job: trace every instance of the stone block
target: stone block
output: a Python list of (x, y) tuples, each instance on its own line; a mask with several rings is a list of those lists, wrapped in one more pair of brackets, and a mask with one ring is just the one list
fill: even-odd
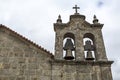
[(12, 76), (8, 77), (9, 79), (10, 80), (16, 80), (16, 76)]
[(28, 63), (37, 63), (37, 58), (35, 57), (30, 57), (26, 60), (28, 60)]
[(63, 77), (59, 76), (54, 76), (53, 75), (52, 80), (65, 80), (61, 78)]
[(39, 68), (39, 64), (35, 63), (29, 63), (28, 65), (28, 69), (38, 69)]
[(2, 67), (3, 65), (3, 69), (9, 69), (10, 67), (10, 63), (3, 63)]
[(43, 73), (43, 70), (45, 69), (37, 69), (36, 72), (36, 76), (40, 76), (41, 75), (42, 77)]
[(34, 69), (28, 69), (30, 70), (27, 69), (25, 70), (24, 71), (24, 75), (30, 75), (28, 76), (32, 75), (36, 75), (36, 70)]
[(16, 59), (18, 59), (18, 63), (25, 63), (26, 62), (26, 58), (20, 57), (18, 58)]
[(77, 65), (76, 69), (78, 73), (90, 73), (92, 69), (92, 67), (84, 65)]
[(18, 63), (12, 63), (14, 64), (10, 64), (11, 69), (16, 69), (20, 66), (19, 65)]
[(1, 77), (0, 75), (0, 80), (8, 80), (10, 79), (6, 76), (5, 78), (5, 76)]
[(26, 63), (21, 63), (17, 64), (18, 69), (27, 69), (28, 64)]
[(23, 57), (24, 55), (25, 54), (21, 51), (17, 52), (14, 52), (14, 56), (17, 57)]
[(62, 70), (52, 70), (52, 76), (58, 76), (62, 75)]
[(32, 76), (31, 80), (39, 80), (39, 78), (33, 77)]
[(51, 74), (51, 70), (42, 70), (42, 74), (45, 76), (50, 76)]
[(25, 80), (25, 77), (24, 76), (20, 76), (15, 79), (17, 80)]

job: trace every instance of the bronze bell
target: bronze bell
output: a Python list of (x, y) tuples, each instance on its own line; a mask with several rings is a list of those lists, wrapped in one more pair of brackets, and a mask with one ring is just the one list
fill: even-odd
[(87, 51), (86, 61), (87, 60), (94, 60), (93, 55), (92, 57), (92, 52), (91, 51)]
[(74, 49), (74, 44), (73, 44), (71, 39), (67, 39), (65, 45), (63, 49), (66, 50), (71, 49), (69, 50), (74, 50), (75, 48)]
[(94, 46), (92, 45), (90, 40), (87, 40), (85, 43), (84, 49), (86, 49), (84, 50), (88, 52), (87, 53), (86, 60), (94, 60), (92, 53), (93, 50), (94, 52)]
[(75, 50), (74, 46), (71, 39), (67, 39), (64, 47), (63, 48), (66, 52), (66, 54), (64, 58), (64, 59), (69, 60), (73, 60), (74, 58), (73, 54), (72, 53), (73, 50)]
[(90, 40), (87, 40), (85, 43), (84, 50), (85, 48), (85, 52), (86, 51), (90, 50), (88, 51), (94, 51), (94, 45), (92, 45)]

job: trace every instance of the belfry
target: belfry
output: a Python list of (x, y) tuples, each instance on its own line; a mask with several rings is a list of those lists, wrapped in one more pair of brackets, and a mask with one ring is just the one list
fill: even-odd
[[(59, 79), (55, 79), (58, 80), (112, 80), (111, 68), (111, 64), (114, 62), (108, 60), (106, 55), (104, 43), (102, 35), (102, 31), (103, 24), (99, 23), (97, 18), (96, 15), (94, 15), (92, 24), (86, 21), (85, 19), (86, 17), (80, 13), (78, 13), (79, 6), (78, 8), (76, 4), (75, 7), (72, 8), (75, 9), (75, 13), (72, 15), (70, 15), (70, 18), (68, 23), (62, 23), (62, 20), (60, 14), (59, 17), (56, 23), (54, 23), (54, 28), (56, 37), (55, 40), (55, 54), (53, 64), (52, 66), (55, 67), (59, 65), (60, 70), (55, 71), (60, 74), (52, 75), (54, 76), (53, 79), (54, 80), (54, 78), (58, 78), (59, 77)], [(61, 78), (60, 76), (58, 75), (61, 75)]]
[(112, 78), (111, 69), (111, 65), (114, 61), (109, 61), (106, 55), (105, 48), (102, 35), (102, 31), (103, 24), (99, 23), (99, 21), (95, 15), (94, 15), (92, 24), (88, 22), (85, 20), (85, 16), (78, 12), (79, 6), (78, 8), (76, 4), (75, 7), (72, 8), (75, 9), (75, 13), (72, 15), (70, 15), (70, 19), (69, 19), (68, 23), (63, 23), (62, 20), (61, 16), (59, 15), (57, 20), (54, 24), (55, 38), (55, 51), (54, 55), (42, 47), (21, 35), (7, 27), (1, 24), (0, 25), (0, 80), (113, 80)]

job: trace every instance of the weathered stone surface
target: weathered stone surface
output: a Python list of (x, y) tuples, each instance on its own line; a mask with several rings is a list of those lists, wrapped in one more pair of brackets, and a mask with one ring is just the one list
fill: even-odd
[[(108, 61), (105, 50), (104, 43), (102, 35), (102, 31), (101, 30), (104, 24), (98, 23), (98, 19), (95, 17), (93, 21), (93, 24), (91, 24), (85, 20), (85, 16), (78, 13), (76, 14), (75, 12), (75, 14), (70, 16), (70, 19), (68, 23), (54, 23), (54, 28), (56, 36), (55, 39), (55, 59), (56, 60), (52, 61), (52, 75), (54, 80), (54, 78), (57, 80), (61, 79), (62, 80), (112, 80), (112, 76), (110, 66), (113, 63), (110, 61)], [(65, 60), (63, 56), (64, 54), (66, 57), (65, 52), (63, 47), (66, 39), (71, 39), (74, 44), (75, 49), (74, 51), (73, 49), (74, 53), (70, 52), (73, 54), (74, 54), (75, 59), (73, 60)], [(86, 56), (85, 44), (84, 40), (88, 40), (94, 48), (95, 49), (87, 50), (90, 52), (91, 50), (91, 56), (94, 56), (94, 59), (93, 57), (91, 58), (95, 60), (87, 60), (85, 59), (89, 56)], [(68, 55), (67, 51), (66, 54)], [(71, 55), (67, 56), (70, 57)], [(60, 76), (59, 77), (59, 78), (56, 77)], [(101, 67), (104, 66), (106, 67)]]
[[(49, 61), (52, 58), (47, 55), (49, 53), (44, 52), (44, 51), (39, 49), (33, 45), (29, 43), (29, 44), (25, 42), (17, 37), (11, 34), (14, 34), (11, 32), (7, 33), (7, 29), (4, 33), (1, 28), (0, 30), (0, 80), (50, 80), (51, 72), (51, 67)], [(41, 76), (42, 78), (39, 77)]]
[[(34, 43), (25, 38), (13, 31), (6, 27), (2, 25), (0, 25), (0, 80), (112, 80), (111, 67), (112, 61), (108, 61), (107, 58), (104, 46), (104, 44), (101, 30), (103, 26), (103, 24), (98, 23), (98, 19), (95, 19), (93, 24), (91, 24), (86, 21), (85, 20), (85, 16), (78, 13), (75, 14), (70, 16), (70, 21), (67, 23), (62, 23), (62, 21), (60, 17), (59, 16), (60, 22), (58, 21), (54, 24), (54, 28), (56, 33), (55, 42), (55, 56), (53, 57), (50, 53)], [(72, 51), (68, 51), (75, 55), (73, 55), (75, 59), (71, 60), (65, 60), (63, 56), (65, 56), (63, 49), (64, 39), (67, 38), (72, 38), (72, 43), (74, 43), (75, 50), (74, 48), (73, 52), (75, 53), (72, 53)], [(94, 42), (91, 43), (95, 48), (93, 52), (92, 50), (95, 60), (86, 60), (86, 58), (84, 46), (84, 42), (83, 42), (85, 38), (89, 38), (89, 39)]]

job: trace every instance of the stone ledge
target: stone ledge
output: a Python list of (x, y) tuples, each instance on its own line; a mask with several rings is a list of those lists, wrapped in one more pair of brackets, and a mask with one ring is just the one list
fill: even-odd
[(102, 28), (104, 24), (96, 23), (98, 24), (91, 24), (91, 27), (98, 27), (102, 29)]
[(81, 65), (79, 64), (84, 65), (88, 64), (93, 65), (110, 65), (115, 61), (85, 61), (87, 60), (83, 61), (79, 61), (73, 60), (72, 61), (66, 60), (59, 60), (53, 59), (55, 60), (50, 61), (53, 65), (54, 63), (58, 63), (62, 64), (60, 63), (64, 64), (64, 63), (69, 64), (73, 64), (73, 65), (78, 64)]
[(85, 16), (83, 15), (77, 14), (73, 14), (75, 15), (70, 15), (70, 21), (75, 18), (79, 18), (83, 20), (85, 20)]

